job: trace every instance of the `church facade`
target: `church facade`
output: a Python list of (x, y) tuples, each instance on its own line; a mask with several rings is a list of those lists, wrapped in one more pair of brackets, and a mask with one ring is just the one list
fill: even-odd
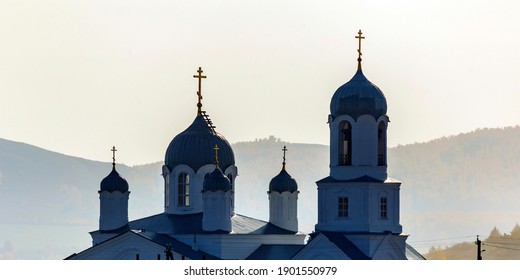
[(224, 136), (216, 132), (212, 122), (202, 107), (201, 79), (206, 79), (200, 66), (194, 78), (198, 79), (198, 100), (196, 117), (188, 128), (173, 138), (166, 150), (162, 174), (164, 181), (164, 212), (132, 221), (128, 221), (129, 184), (116, 170), (114, 146), (113, 169), (101, 182), (99, 192), (100, 204), (99, 229), (90, 233), (93, 241), (92, 247), (65, 258), (70, 260), (87, 259), (206, 259), (299, 260), (322, 259), (338, 260), (401, 259), (425, 259), (406, 242), (407, 235), (403, 235), (400, 223), (399, 195), (401, 183), (387, 176), (386, 145), (388, 121), (386, 100), (382, 91), (365, 77), (361, 68), (361, 30), (356, 37), (359, 41), (358, 69), (351, 80), (338, 88), (332, 97), (328, 122), (330, 130), (330, 175), (317, 182), (318, 200), (317, 224), (313, 233), (307, 234), (299, 231), (297, 212), (299, 191), (296, 181), (286, 170), (285, 151), (281, 170), (266, 187), (269, 201), (269, 222), (235, 213), (235, 182), (238, 171), (231, 146)]

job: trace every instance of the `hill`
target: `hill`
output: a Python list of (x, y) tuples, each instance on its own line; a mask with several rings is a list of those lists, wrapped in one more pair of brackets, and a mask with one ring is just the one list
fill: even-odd
[[(517, 223), (513, 228), (510, 233), (501, 234), (498, 228), (494, 227), (491, 231), (488, 236), (480, 237), (481, 243), (481, 255), (483, 260), (520, 260), (520, 227)], [(449, 246), (432, 246), (425, 256), (427, 259), (434, 260), (469, 260), (477, 258), (477, 247), (476, 242), (462, 242)]]
[[(517, 201), (520, 196), (519, 180), (520, 160), (520, 147), (516, 144), (520, 138), (520, 127), (484, 129), (436, 140), (391, 148), (388, 152), (389, 175), (403, 182), (401, 189), (401, 222), (405, 233), (410, 233), (409, 242), (424, 254), (434, 245), (450, 246), (454, 237), (471, 236), (488, 232), (494, 226), (505, 228), (519, 220), (520, 206)], [(110, 163), (98, 162), (48, 151), (26, 144), (0, 139), (0, 258), (37, 259), (59, 259), (90, 246), (88, 231), (96, 230), (99, 214), (98, 195), (99, 183), (110, 171)], [(311, 232), (316, 221), (316, 187), (314, 182), (328, 175), (328, 146), (323, 145), (288, 143), (274, 137), (233, 144), (239, 175), (236, 180), (237, 212), (264, 220), (268, 218), (267, 188), (270, 180), (280, 171), (283, 145), (288, 147), (287, 170), (299, 183), (299, 218), (301, 231)], [(130, 220), (162, 212), (164, 186), (160, 174), (162, 162), (152, 164), (133, 166), (118, 165), (118, 170), (129, 182), (131, 192), (129, 206)], [(448, 240), (441, 244), (427, 241), (439, 239)]]

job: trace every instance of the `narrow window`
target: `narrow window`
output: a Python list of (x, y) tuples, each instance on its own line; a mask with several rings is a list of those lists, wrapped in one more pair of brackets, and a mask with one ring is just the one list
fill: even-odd
[(348, 121), (344, 121), (340, 123), (339, 142), (339, 165), (351, 165), (352, 163), (352, 127)]
[(348, 197), (338, 197), (338, 217), (348, 217), (349, 213), (348, 212)]
[(189, 179), (189, 175), (186, 173), (181, 173), (178, 178), (178, 201), (177, 205), (180, 207), (185, 207), (190, 205), (189, 194), (190, 196)]
[[(232, 174), (228, 174), (227, 176), (231, 184), (231, 191), (234, 191), (234, 186)], [(234, 209), (234, 201), (233, 197), (235, 196), (232, 196), (230, 204), (232, 209), (233, 207)]]
[(386, 132), (385, 125), (383, 121), (382, 120), (379, 124), (378, 129), (378, 166), (385, 166), (386, 164)]
[(387, 201), (387, 197), (381, 197), (380, 200), (380, 218), (383, 219), (387, 219), (388, 217), (388, 211), (387, 213), (388, 206)]
[(164, 206), (169, 207), (170, 205), (170, 187), (168, 183), (167, 182), (164, 186)]

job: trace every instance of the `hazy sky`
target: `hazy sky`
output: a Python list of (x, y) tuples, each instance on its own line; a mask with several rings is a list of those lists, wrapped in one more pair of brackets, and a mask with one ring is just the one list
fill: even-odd
[(196, 113), (196, 70), (200, 65), (208, 77), (203, 83), (203, 105), (221, 133), (232, 143), (274, 136), (290, 142), (329, 144), (329, 131), (326, 123), (331, 98), (336, 89), (351, 78), (356, 70), (357, 46), (356, 33), (361, 28), (366, 38), (363, 42), (363, 69), (367, 78), (380, 87), (386, 96), (388, 104), (390, 146), (424, 141), (484, 127), (500, 127), (520, 124), (520, 1), (304, 1), (270, 0), (126, 1), (93, 0), (87, 1), (1, 0), (0, 8), (0, 137), (32, 144), (51, 150), (95, 160), (110, 161), (112, 144), (118, 147), (118, 162), (137, 164), (163, 160), (165, 151), (172, 138), (190, 125)]

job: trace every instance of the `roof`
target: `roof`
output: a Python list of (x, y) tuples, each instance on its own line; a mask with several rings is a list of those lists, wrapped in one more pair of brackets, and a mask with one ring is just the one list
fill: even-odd
[(165, 249), (167, 245), (171, 245), (172, 250), (193, 260), (199, 260), (203, 259), (216, 260), (220, 258), (214, 256), (203, 251), (195, 250), (190, 246), (174, 238), (164, 234), (160, 234), (153, 232), (135, 232), (135, 233), (148, 239), (156, 243), (165, 247)]
[(293, 192), (297, 191), (298, 188), (297, 183), (285, 169), (286, 168), (283, 168), (278, 175), (273, 178), (270, 182), (269, 185), (269, 191), (276, 191), (281, 193), (286, 191)]
[[(202, 229), (202, 213), (179, 215), (161, 213), (152, 216), (136, 220), (130, 222), (129, 225), (132, 230), (139, 230), (145, 232), (152, 232), (168, 234), (209, 234), (214, 232), (207, 232)], [(236, 234), (284, 234), (293, 235), (297, 233), (276, 226), (268, 222), (237, 214), (232, 217), (232, 232)]]
[(423, 256), (410, 245), (406, 243), (405, 254), (408, 260), (425, 260), (427, 259)]
[(100, 191), (106, 191), (111, 192), (118, 191), (124, 193), (128, 191), (129, 190), (129, 186), (126, 180), (122, 177), (120, 175), (116, 170), (114, 166), (111, 172), (101, 181), (100, 186)]
[(230, 190), (231, 190), (231, 183), (229, 179), (224, 175), (221, 169), (217, 167), (214, 171), (204, 178), (203, 185), (203, 191), (216, 191), (220, 190), (226, 192)]
[(386, 99), (383, 93), (377, 86), (372, 83), (364, 76), (360, 68), (350, 81), (339, 87), (334, 94), (331, 100), (330, 107), (331, 114), (334, 116), (344, 115), (348, 115), (356, 119), (358, 117), (365, 114), (371, 115), (376, 119), (381, 116), (386, 114), (387, 110), (387, 106)]
[(78, 253), (75, 253), (65, 258), (65, 260), (76, 259), (78, 255), (82, 255), (93, 250), (97, 249), (100, 244), (106, 244), (118, 239), (126, 234), (133, 234), (162, 246), (166, 248), (167, 245), (171, 245), (171, 248), (176, 252), (193, 260), (199, 260), (204, 259), (215, 260), (219, 258), (203, 251), (195, 250), (190, 246), (172, 237), (162, 234), (151, 232), (142, 232), (126, 231), (91, 247), (84, 250)]
[(353, 260), (369, 260), (370, 258), (363, 253), (357, 246), (344, 236), (344, 233), (334, 232), (320, 232), (329, 239), (329, 241), (333, 243), (346, 255)]
[(203, 116), (197, 116), (188, 128), (173, 138), (166, 151), (165, 158), (165, 164), (171, 171), (176, 166), (182, 164), (188, 165), (196, 171), (201, 167), (205, 165), (214, 163), (215, 159), (214, 148), (216, 144), (219, 147), (218, 154), (220, 166), (225, 170), (230, 166), (235, 164), (234, 154), (228, 141), (220, 134), (216, 132)]
[(346, 180), (339, 180), (334, 178), (330, 176), (328, 176), (316, 182), (317, 183), (400, 183), (400, 181), (394, 179), (389, 177), (388, 176), (386, 180), (380, 180), (366, 175), (357, 178)]
[(290, 260), (297, 253), (306, 246), (304, 245), (282, 245), (262, 244), (250, 255), (245, 260)]

